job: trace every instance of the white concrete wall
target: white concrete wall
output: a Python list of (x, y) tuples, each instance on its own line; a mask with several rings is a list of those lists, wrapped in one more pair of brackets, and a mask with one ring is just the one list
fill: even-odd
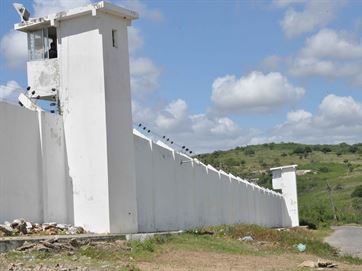
[(71, 181), (68, 176), (62, 122), (59, 116), (43, 112), (38, 113), (16, 106), (0, 102), (0, 223), (6, 220), (10, 221), (16, 218), (24, 218), (34, 222), (51, 221), (56, 221), (60, 223), (72, 223), (72, 202)]
[[(134, 167), (134, 146), (132, 132), (132, 127), (129, 64), (128, 57), (127, 20), (97, 12), (96, 17), (89, 14), (60, 22), (58, 26), (59, 44), (58, 54), (60, 70), (60, 97), (63, 113), (66, 143), (70, 174), (73, 182), (74, 196), (74, 219), (75, 223), (96, 232), (119, 232), (128, 233), (137, 231), (137, 216), (136, 185)], [(112, 44), (112, 30), (118, 30), (118, 47), (114, 48)]]
[(299, 226), (299, 220), (297, 191), (296, 174), (296, 165), (292, 165), (288, 166), (285, 166), (271, 169), (273, 176), (273, 181), (272, 179), (274, 189), (282, 189), (282, 194), (285, 200), (286, 204), (286, 208), (291, 220), (291, 226), (296, 227), (294, 226)]
[(42, 165), (38, 119), (37, 113), (12, 105), (0, 102), (0, 221), (9, 220), (21, 217), (35, 221), (41, 221), (43, 217), (42, 180)]
[[(259, 187), (239, 178), (216, 169), (175, 151), (164, 145), (153, 142), (135, 130), (134, 142), (137, 189), (137, 208), (138, 232), (145, 232), (177, 230), (216, 225), (242, 223), (258, 224), (270, 227), (292, 226), (284, 198), (279, 194)], [(73, 168), (68, 166), (67, 147), (64, 138), (63, 120), (60, 116), (43, 112), (37, 113), (12, 105), (0, 103), (0, 221), (22, 217), (36, 222), (51, 221), (81, 225), (74, 218), (74, 202), (76, 205), (77, 187), (68, 173)], [(88, 206), (83, 211), (85, 215), (92, 216), (94, 210)], [(122, 194), (119, 189), (112, 192)], [(126, 218), (121, 218), (127, 226)]]
[(137, 197), (139, 232), (165, 231), (186, 229), (206, 226), (241, 223), (257, 224), (269, 227), (286, 227), (292, 225), (287, 211), (284, 198), (279, 194), (273, 191), (259, 187), (225, 172), (215, 170), (212, 166), (204, 164), (183, 154), (176, 152), (164, 145), (156, 143), (134, 130), (137, 191)]

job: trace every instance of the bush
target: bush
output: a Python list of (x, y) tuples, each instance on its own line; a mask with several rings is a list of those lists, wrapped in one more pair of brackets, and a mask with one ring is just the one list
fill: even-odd
[(323, 167), (319, 168), (319, 170), (321, 173), (325, 173), (329, 172), (329, 168), (327, 167)]
[(352, 201), (352, 205), (353, 209), (357, 211), (358, 212), (362, 213), (362, 198), (354, 198)]
[(357, 197), (362, 198), (362, 185), (359, 185), (359, 187), (358, 185), (352, 193), (351, 196), (352, 198)]
[(308, 219), (301, 218), (300, 221), (300, 226), (306, 226), (310, 229), (315, 229), (313, 230), (317, 229), (317, 225), (307, 220)]
[(246, 148), (244, 151), (245, 155), (250, 156), (254, 155), (255, 153), (255, 151), (251, 148)]
[(354, 153), (356, 153), (358, 151), (358, 147), (354, 145), (349, 148), (349, 152)]

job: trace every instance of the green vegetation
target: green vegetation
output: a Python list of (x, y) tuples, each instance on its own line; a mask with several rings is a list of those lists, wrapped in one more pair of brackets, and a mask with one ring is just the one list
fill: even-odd
[[(359, 195), (362, 195), (362, 180), (362, 144), (349, 145), (345, 143), (334, 145), (309, 145), (293, 143), (270, 143), (236, 148), (228, 151), (216, 151), (212, 153), (199, 155), (196, 157), (205, 163), (233, 174), (253, 181), (262, 186), (272, 188), (270, 168), (278, 166), (297, 164), (302, 176), (298, 176), (298, 192), (301, 222), (312, 227), (327, 226), (331, 224), (352, 223), (362, 224), (362, 201)], [(308, 174), (300, 170), (311, 170)]]
[[(357, 264), (362, 264), (362, 260), (350, 257), (339, 257), (336, 250), (322, 241), (325, 236), (329, 234), (330, 230), (319, 230), (315, 231), (298, 228), (281, 231), (253, 225), (230, 225), (200, 229), (194, 229), (182, 234), (157, 236), (144, 242), (132, 241), (97, 242), (86, 244), (71, 252), (67, 251), (51, 251), (47, 252), (29, 251), (13, 251), (4, 255), (7, 262), (21, 262), (23, 266), (46, 265), (54, 266), (60, 262), (68, 266), (91, 267), (97, 270), (107, 268), (107, 270), (138, 270), (137, 265), (141, 262), (157, 262), (157, 257), (167, 253), (174, 255), (179, 252), (197, 252), (201, 256), (203, 252), (212, 252), (217, 253), (250, 256), (259, 256), (270, 257), (274, 255), (301, 254), (295, 249), (295, 245), (301, 243), (306, 244), (306, 253), (334, 261)], [(251, 236), (253, 241), (240, 241), (244, 236)], [(0, 266), (2, 260), (0, 256)]]
[(357, 197), (362, 198), (362, 185), (360, 185), (356, 187), (353, 192), (352, 191), (351, 197)]

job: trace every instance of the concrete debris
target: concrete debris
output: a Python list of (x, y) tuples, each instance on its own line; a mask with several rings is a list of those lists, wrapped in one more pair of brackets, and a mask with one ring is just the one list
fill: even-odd
[(60, 242), (58, 238), (53, 238), (51, 239), (42, 241), (35, 243), (26, 242), (20, 247), (16, 249), (19, 251), (34, 251), (45, 252), (66, 250), (67, 251), (72, 251), (75, 249), (80, 247), (80, 246), (88, 244), (88, 241), (85, 241), (81, 242), (74, 239), (64, 242)]
[(326, 261), (322, 261), (318, 260), (317, 265), (318, 268), (336, 268), (338, 265), (331, 262)]
[(237, 240), (241, 241), (253, 241), (254, 240), (252, 236), (246, 236), (242, 237), (241, 239), (241, 237)]
[(317, 266), (317, 264), (313, 261), (308, 260), (303, 262), (298, 266), (301, 267), (316, 268)]
[(331, 262), (318, 260), (317, 262), (312, 261), (308, 260), (303, 262), (299, 265), (299, 267), (314, 268), (318, 268), (316, 269), (321, 270), (329, 268), (337, 268), (338, 265)]
[(67, 235), (82, 234), (87, 232), (81, 227), (76, 227), (71, 225), (63, 224), (58, 224), (55, 222), (39, 224), (40, 223), (35, 223), (21, 219), (16, 219), (11, 223), (6, 221), (4, 224), (0, 224), (0, 236), (8, 236), (31, 235), (56, 235), (60, 234), (63, 235)]
[(10, 271), (71, 271), (75, 270), (82, 271), (86, 271), (91, 270), (87, 267), (67, 267), (63, 265), (59, 264), (56, 264), (53, 266), (38, 265), (35, 267), (26, 267), (21, 263), (13, 263), (9, 265), (7, 270)]
[(0, 224), (0, 232), (4, 234), (5, 236), (9, 236), (12, 235), (13, 231), (14, 231), (12, 227), (8, 225), (4, 224), (6, 225)]

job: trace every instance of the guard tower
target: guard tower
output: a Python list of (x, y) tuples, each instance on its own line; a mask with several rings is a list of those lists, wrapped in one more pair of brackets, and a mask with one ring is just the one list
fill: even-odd
[(74, 223), (95, 232), (131, 233), (138, 231), (135, 174), (134, 149), (132, 126), (128, 43), (127, 28), (133, 19), (139, 18), (136, 13), (102, 1), (94, 4), (38, 18), (25, 18), (22, 22), (15, 25), (15, 29), (28, 33), (28, 42), (29, 60), (27, 64), (28, 83), (29, 87), (27, 95), (30, 99), (51, 101), (52, 105), (58, 107), (53, 112), (62, 115), (64, 127), (64, 135), (70, 176), (73, 186)]
[(298, 207), (297, 192), (296, 173), (296, 169), (297, 165), (291, 165), (287, 166), (279, 167), (269, 169), (272, 171), (272, 181), (273, 189), (282, 189), (282, 194), (285, 199), (287, 210), (290, 217), (291, 222), (291, 226), (294, 227), (299, 226), (299, 218)]

